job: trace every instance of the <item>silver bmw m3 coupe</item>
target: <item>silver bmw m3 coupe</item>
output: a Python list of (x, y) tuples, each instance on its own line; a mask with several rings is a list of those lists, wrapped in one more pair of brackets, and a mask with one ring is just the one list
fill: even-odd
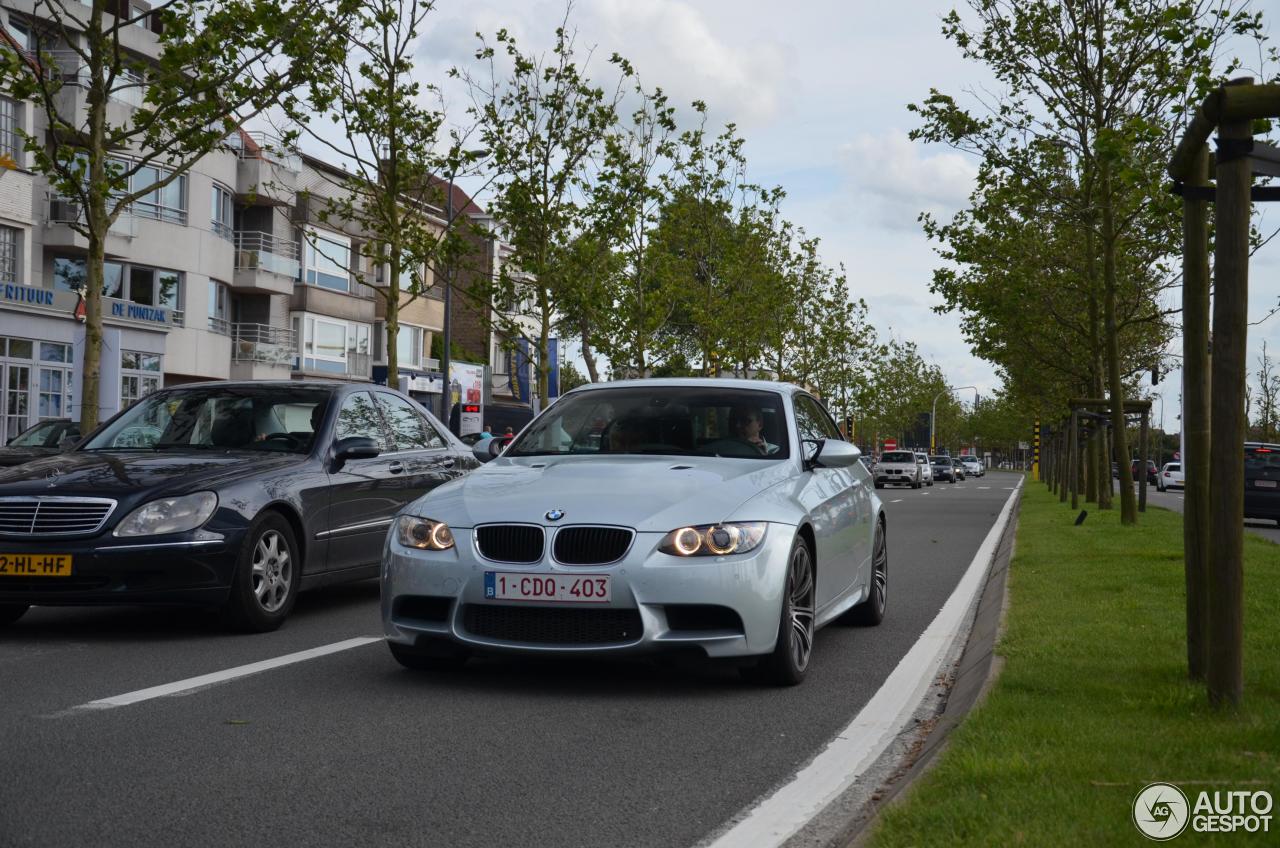
[[(381, 606), (386, 637), (394, 658), (411, 669), (460, 665), (471, 653), (610, 654), (692, 649), (710, 657), (743, 657), (746, 675), (783, 686), (801, 682), (809, 665), (817, 629), (842, 616), (861, 624), (876, 625), (884, 618), (888, 571), (885, 516), (857, 448), (844, 440), (831, 417), (814, 397), (794, 385), (747, 380), (653, 379), (587, 385), (563, 396), (525, 428), (508, 448), (477, 471), (436, 488), (403, 510), (388, 533), (383, 558)], [(487, 460), (498, 448), (489, 439), (475, 444), (476, 455)]]

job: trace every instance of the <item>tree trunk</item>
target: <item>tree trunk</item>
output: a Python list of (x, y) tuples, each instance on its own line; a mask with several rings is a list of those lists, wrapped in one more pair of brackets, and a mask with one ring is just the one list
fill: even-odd
[[(1217, 706), (1237, 706), (1243, 695), (1242, 641), (1243, 637), (1243, 444), (1247, 423), (1244, 406), (1247, 365), (1246, 358), (1251, 168), (1247, 156), (1217, 164), (1216, 227), (1213, 312), (1213, 338), (1210, 453), (1212, 571), (1209, 582), (1209, 658), (1207, 676), (1210, 701)], [(1252, 138), (1250, 121), (1222, 122), (1218, 133), (1221, 140), (1243, 140)]]
[[(592, 353), (586, 329), (584, 328), (581, 335), (582, 353), (590, 381), (593, 383), (599, 382), (598, 368), (595, 356)], [(563, 362), (559, 365), (563, 370)]]
[[(1188, 673), (1192, 680), (1204, 679), (1207, 665), (1207, 609), (1210, 551), (1210, 433), (1209, 326), (1210, 290), (1209, 281), (1207, 200), (1184, 200), (1183, 369), (1182, 425), (1184, 436), (1184, 452), (1180, 457), (1184, 478), (1184, 514), (1183, 531), (1186, 591)], [(1208, 184), (1208, 150), (1202, 146), (1193, 163), (1187, 186), (1202, 186)]]
[(85, 212), (89, 249), (86, 259), (85, 302), (85, 341), (81, 379), (80, 429), (86, 435), (99, 424), (101, 400), (100, 372), (103, 343), (102, 300), (106, 241), (112, 221), (107, 206), (108, 201), (106, 179), (106, 114), (107, 98), (101, 70), (104, 63), (102, 27), (103, 8), (102, 4), (91, 4), (88, 44), (91, 83), (87, 96), (89, 130), (87, 207)]
[(1103, 239), (1105, 343), (1109, 381), (1111, 416), (1115, 453), (1119, 474), (1122, 525), (1132, 525), (1137, 523), (1137, 507), (1129, 459), (1124, 404), (1125, 398), (1121, 370), (1119, 335), (1117, 316), (1117, 297), (1116, 238), (1110, 164), (1104, 155), (1101, 161)]

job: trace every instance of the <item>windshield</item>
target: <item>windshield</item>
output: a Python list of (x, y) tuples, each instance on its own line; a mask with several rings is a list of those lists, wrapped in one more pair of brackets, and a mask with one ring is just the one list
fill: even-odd
[(881, 457), (881, 462), (892, 463), (915, 463), (917, 460), (914, 454), (907, 452), (886, 452)]
[(56, 447), (66, 431), (70, 428), (69, 422), (53, 421), (49, 421), (38, 424), (16, 437), (10, 442), (10, 446), (33, 447)]
[(641, 454), (718, 456), (778, 460), (790, 456), (782, 396), (772, 392), (697, 386), (659, 386), (655, 385), (585, 391), (567, 395), (541, 416), (503, 453), (506, 457), (566, 454)]
[(158, 392), (143, 398), (118, 416), (84, 446), (83, 450), (245, 450), (308, 453), (313, 442), (315, 426), (331, 394), (329, 388), (245, 387), (228, 386)]
[(952, 462), (949, 457), (941, 456), (936, 456), (931, 458), (932, 463), (942, 465), (948, 465)]

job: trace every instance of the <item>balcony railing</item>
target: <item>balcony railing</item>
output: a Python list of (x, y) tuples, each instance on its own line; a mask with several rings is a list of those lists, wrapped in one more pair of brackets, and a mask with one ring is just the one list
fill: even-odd
[[(75, 199), (53, 195), (48, 197), (48, 207), (46, 217), (46, 221), (51, 224), (77, 224), (84, 225), (86, 221), (83, 206)], [(119, 215), (109, 229), (109, 234), (131, 238), (136, 236), (137, 228), (134, 216), (128, 213)]]
[[(91, 85), (92, 79), (88, 66), (79, 54), (71, 50), (54, 50), (41, 52), (32, 57), (45, 68), (45, 73), (51, 78), (60, 80), (63, 85), (71, 85), (87, 89)], [(146, 90), (146, 83), (144, 77), (132, 69), (119, 68), (113, 81), (113, 88), (107, 93), (110, 99), (122, 104), (137, 107), (143, 106)]]
[(295, 173), (300, 173), (302, 168), (301, 155), (278, 137), (261, 131), (238, 131), (227, 138), (227, 145), (234, 151), (240, 159), (258, 159), (279, 165)]
[(238, 323), (232, 325), (232, 362), (257, 362), (271, 365), (292, 366), (295, 356), (295, 338), (292, 329), (259, 324)]
[(259, 231), (235, 231), (234, 242), (236, 250), (235, 270), (259, 270), (273, 273), (297, 280), (300, 274), (299, 253), (296, 241), (277, 238), (268, 233)]
[(216, 333), (222, 335), (231, 335), (231, 323), (224, 319), (210, 316), (208, 318), (208, 328), (210, 332)]

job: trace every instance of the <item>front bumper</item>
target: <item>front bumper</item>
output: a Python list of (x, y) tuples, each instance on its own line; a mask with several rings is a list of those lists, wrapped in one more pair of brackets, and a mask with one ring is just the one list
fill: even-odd
[(34, 557), (61, 553), (73, 557), (70, 576), (0, 575), (0, 603), (44, 605), (109, 605), (146, 604), (169, 605), (217, 605), (226, 599), (230, 586), (240, 539), (204, 531), (195, 531), (165, 539), (116, 539), (106, 534), (86, 539), (34, 541), (0, 541), (0, 555), (28, 555)]
[[(625, 559), (610, 566), (564, 566), (547, 560), (527, 566), (485, 561), (474, 546), (472, 529), (454, 529), (455, 547), (442, 553), (403, 548), (390, 532), (383, 558), (381, 604), (386, 639), (409, 646), (420, 641), (447, 640), (479, 652), (513, 652), (550, 654), (615, 653), (648, 653), (693, 648), (710, 657), (738, 657), (769, 653), (776, 643), (788, 560), (795, 533), (793, 526), (770, 523), (763, 541), (756, 550), (738, 556), (679, 558), (655, 550), (664, 533), (638, 533)], [(485, 573), (608, 575), (611, 580), (611, 600), (604, 604), (498, 601), (485, 599)], [(513, 618), (570, 616), (588, 620), (596, 616), (591, 610), (602, 610), (602, 617), (632, 621), (606, 641), (552, 641), (506, 638), (475, 632), (476, 623), (508, 615)]]

